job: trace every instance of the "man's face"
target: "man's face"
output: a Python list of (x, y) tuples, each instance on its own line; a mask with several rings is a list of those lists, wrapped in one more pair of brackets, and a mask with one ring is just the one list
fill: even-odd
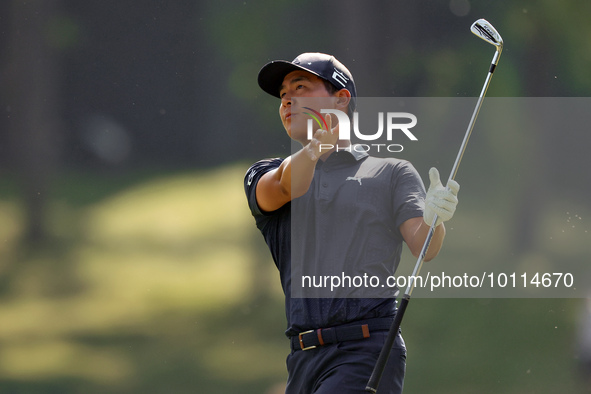
[[(302, 112), (311, 112), (301, 107), (309, 107), (315, 110), (335, 108), (335, 96), (328, 92), (322, 79), (308, 72), (301, 70), (296, 70), (286, 75), (280, 88), (281, 104), (279, 110), (280, 117), (285, 128), (288, 134), (292, 139), (305, 145), (309, 142), (307, 135), (307, 120), (312, 118)], [(319, 128), (314, 121), (314, 129)]]

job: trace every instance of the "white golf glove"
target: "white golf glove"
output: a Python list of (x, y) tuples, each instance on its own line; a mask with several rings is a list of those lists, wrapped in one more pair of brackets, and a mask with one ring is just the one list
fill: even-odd
[(447, 188), (443, 187), (438, 170), (435, 168), (431, 168), (429, 172), (430, 184), (426, 197), (425, 204), (425, 208), (423, 217), (425, 222), (430, 226), (432, 224), (434, 216), (437, 215), (436, 226), (452, 218), (458, 202), (457, 194), (460, 187), (456, 181), (452, 180), (448, 182)]

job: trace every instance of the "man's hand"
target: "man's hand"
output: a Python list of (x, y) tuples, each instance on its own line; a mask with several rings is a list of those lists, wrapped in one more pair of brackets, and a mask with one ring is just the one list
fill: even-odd
[(436, 168), (431, 168), (429, 172), (430, 184), (426, 197), (425, 204), (425, 208), (423, 217), (425, 222), (430, 226), (432, 224), (434, 216), (438, 216), (435, 226), (437, 226), (443, 222), (451, 219), (456, 209), (458, 201), (457, 196), (460, 186), (456, 181), (450, 180), (446, 188), (441, 184), (439, 172)]
[(334, 146), (339, 138), (338, 125), (334, 128), (332, 128), (332, 119), (329, 113), (325, 118), (328, 130), (319, 129), (315, 131), (313, 138), (308, 145), (303, 148), (312, 160), (318, 160), (323, 154), (327, 153), (331, 149), (326, 149), (328, 145)]

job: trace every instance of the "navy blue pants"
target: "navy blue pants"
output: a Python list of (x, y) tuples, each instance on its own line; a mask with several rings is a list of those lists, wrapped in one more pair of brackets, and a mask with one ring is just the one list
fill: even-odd
[[(343, 342), (327, 345), (304, 351), (295, 349), (287, 358), (288, 381), (285, 394), (365, 394), (365, 388), (387, 336), (388, 330), (372, 331), (369, 338)], [(402, 393), (406, 364), (406, 347), (403, 339), (399, 332), (393, 347), (389, 359), (378, 388), (378, 394), (397, 394)]]

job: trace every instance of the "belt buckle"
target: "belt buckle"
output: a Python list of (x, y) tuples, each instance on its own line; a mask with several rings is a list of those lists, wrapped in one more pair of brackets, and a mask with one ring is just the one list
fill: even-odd
[(313, 333), (315, 331), (313, 330), (308, 330), (310, 331), (300, 332), (298, 335), (300, 346), (303, 351), (315, 348), (318, 346), (312, 345), (314, 346), (304, 347), (302, 336), (309, 333)]

